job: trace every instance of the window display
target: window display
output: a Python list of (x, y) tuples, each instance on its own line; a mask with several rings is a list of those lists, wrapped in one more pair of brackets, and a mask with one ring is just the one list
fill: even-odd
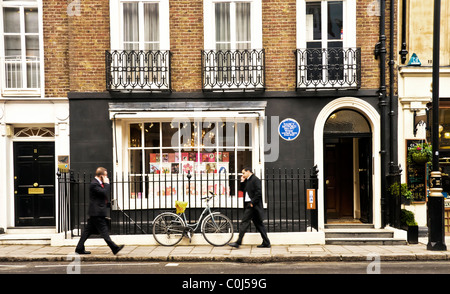
[(240, 172), (244, 166), (252, 166), (253, 161), (254, 121), (231, 121), (227, 118), (227, 121), (204, 121), (154, 122), (132, 123), (127, 125), (128, 133), (128, 155), (129, 193), (130, 199), (148, 199), (148, 201), (141, 201), (140, 207), (145, 206), (149, 208), (165, 208), (171, 206), (173, 201), (162, 198), (185, 200), (191, 196), (190, 205), (192, 207), (203, 205), (199, 199), (211, 191), (220, 197), (220, 201), (233, 201), (235, 208), (240, 195), (237, 190)]

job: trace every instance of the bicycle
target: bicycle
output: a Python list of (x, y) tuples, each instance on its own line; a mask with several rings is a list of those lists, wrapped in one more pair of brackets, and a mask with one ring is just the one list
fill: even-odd
[(187, 202), (175, 201), (178, 214), (171, 212), (164, 212), (160, 214), (154, 219), (153, 226), (153, 236), (158, 243), (164, 246), (173, 246), (179, 243), (183, 237), (188, 237), (191, 243), (193, 233), (199, 228), (205, 240), (210, 244), (214, 246), (222, 246), (227, 244), (230, 242), (234, 232), (231, 220), (226, 216), (219, 212), (212, 212), (210, 207), (209, 202), (215, 195), (210, 191), (211, 196), (202, 197), (202, 200), (206, 200), (206, 206), (198, 219), (195, 223), (189, 224), (186, 218), (185, 209), (188, 203)]

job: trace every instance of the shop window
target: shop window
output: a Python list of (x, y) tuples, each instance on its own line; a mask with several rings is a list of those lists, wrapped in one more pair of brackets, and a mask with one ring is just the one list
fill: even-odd
[[(215, 119), (213, 120), (191, 121), (187, 120), (173, 121), (159, 121), (130, 123), (126, 125), (128, 135), (127, 142), (127, 158), (124, 162), (128, 177), (124, 177), (124, 182), (128, 187), (123, 191), (129, 191), (129, 199), (142, 199), (129, 203), (122, 201), (125, 206), (137, 204), (141, 207), (156, 208), (171, 207), (173, 199), (182, 199), (190, 201), (190, 207), (201, 206), (203, 202), (199, 199), (212, 192), (218, 196), (222, 206), (226, 203), (233, 207), (238, 207), (242, 203), (238, 190), (238, 185), (242, 168), (247, 166), (254, 167), (253, 160), (255, 156), (255, 131), (256, 125), (253, 120), (249, 121), (243, 120), (222, 121)], [(126, 193), (122, 193), (121, 197), (127, 199)]]

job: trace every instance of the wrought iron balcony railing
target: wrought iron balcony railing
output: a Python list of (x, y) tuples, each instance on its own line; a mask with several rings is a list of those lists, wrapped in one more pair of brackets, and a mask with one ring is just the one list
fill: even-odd
[(106, 87), (108, 91), (121, 90), (160, 91), (171, 91), (171, 69), (170, 65), (171, 61), (171, 51), (119, 51), (115, 51), (106, 51)]
[(203, 91), (209, 91), (256, 90), (265, 90), (265, 54), (264, 49), (260, 50), (220, 50), (202, 51), (202, 71)]
[(361, 85), (361, 48), (318, 48), (316, 49), (296, 49), (296, 55), (297, 77), (296, 86), (298, 90), (315, 89), (359, 89)]

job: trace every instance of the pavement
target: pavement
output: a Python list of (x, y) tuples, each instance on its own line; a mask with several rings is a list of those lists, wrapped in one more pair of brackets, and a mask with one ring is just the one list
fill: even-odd
[[(317, 262), (340, 261), (345, 262), (378, 260), (383, 261), (427, 261), (450, 260), (450, 250), (444, 251), (435, 251), (427, 250), (427, 238), (419, 238), (419, 244), (397, 245), (275, 245), (270, 248), (258, 248), (254, 245), (243, 245), (238, 249), (229, 246), (217, 247), (206, 245), (182, 245), (169, 247), (150, 245), (127, 245), (115, 256), (106, 245), (102, 246), (87, 246), (86, 250), (91, 251), (91, 255), (80, 255), (83, 261), (170, 261), (174, 262), (193, 261), (203, 262), (207, 261), (260, 263), (267, 262)], [(29, 261), (73, 261), (75, 254), (75, 247), (69, 246), (34, 245), (0, 245), (0, 262)], [(446, 244), (449, 244), (450, 238), (446, 238)]]

